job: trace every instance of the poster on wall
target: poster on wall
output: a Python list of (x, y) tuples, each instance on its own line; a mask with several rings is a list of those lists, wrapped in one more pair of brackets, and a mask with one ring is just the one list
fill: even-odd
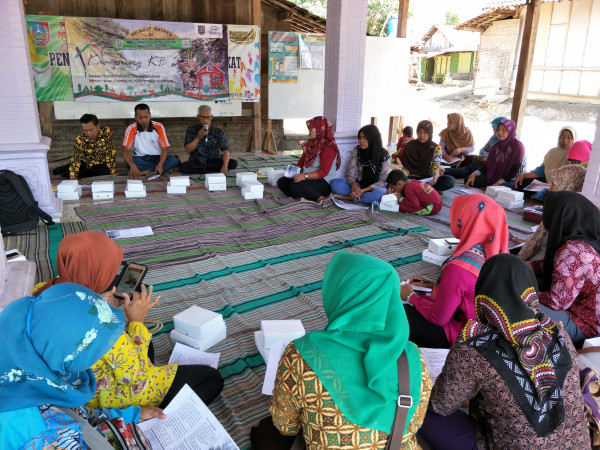
[(260, 101), (260, 28), (257, 26), (243, 25), (227, 25), (228, 37), (229, 77), (229, 83), (230, 99), (234, 101), (256, 102)]
[(73, 96), (76, 102), (147, 101), (229, 100), (227, 25), (128, 20), (103, 18), (87, 18), (65, 17), (71, 71)]
[(60, 16), (32, 15), (25, 15), (31, 62), (36, 97), (38, 101), (66, 101), (73, 100), (70, 66), (64, 17)]
[(300, 69), (313, 69), (324, 70), (325, 60), (325, 53), (326, 33), (299, 33)]
[(269, 81), (277, 83), (296, 83), (298, 78), (299, 58), (298, 59), (299, 47), (299, 42), (297, 34), (293, 32), (269, 32)]

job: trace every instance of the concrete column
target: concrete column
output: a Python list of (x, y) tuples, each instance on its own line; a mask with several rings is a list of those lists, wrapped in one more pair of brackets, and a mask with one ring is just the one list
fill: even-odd
[(342, 164), (338, 176), (344, 176), (348, 161), (348, 155), (357, 144), (357, 133), (361, 126), (365, 52), (368, 4), (366, 0), (328, 0), (327, 5), (327, 42), (325, 60), (324, 116), (332, 122), (336, 140), (342, 156)]
[(2, 15), (0, 15), (0, 52), (3, 56), (0, 66), (0, 96), (2, 103), (0, 110), (0, 169), (9, 169), (25, 177), (39, 206), (53, 217), (60, 218), (62, 214), (62, 200), (56, 198), (52, 190), (49, 173), (46, 154), (50, 146), (50, 138), (41, 135), (38, 112), (29, 53), (23, 4), (22, 0), (3, 3)]
[(599, 110), (596, 126), (595, 136), (593, 142), (592, 149), (583, 188), (582, 193), (595, 204), (600, 207), (600, 112)]

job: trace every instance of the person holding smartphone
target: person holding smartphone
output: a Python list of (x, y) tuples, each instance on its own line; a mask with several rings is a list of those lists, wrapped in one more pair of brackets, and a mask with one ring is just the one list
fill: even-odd
[(148, 354), (152, 336), (144, 324), (147, 313), (159, 302), (160, 296), (153, 298), (153, 288), (142, 285), (140, 293), (134, 290), (131, 296), (126, 292), (122, 293), (123, 301), (115, 297), (116, 286), (111, 287), (124, 257), (121, 248), (104, 234), (87, 231), (66, 236), (61, 242), (57, 254), (57, 270), (60, 275), (41, 286), (37, 285), (36, 296), (51, 286), (62, 283), (78, 283), (101, 295), (111, 306), (122, 307), (127, 321), (126, 329), (109, 351), (92, 366), (97, 383), (96, 393), (87, 405), (93, 408), (125, 408), (129, 406), (166, 406), (185, 384), (189, 385), (208, 406), (223, 389), (223, 379), (218, 370), (208, 366), (171, 364), (160, 366), (154, 365)]
[[(451, 257), (444, 262), (438, 281), (434, 282), (422, 276), (414, 276), (409, 279), (409, 284), (402, 285), (400, 295), (402, 300), (410, 302), (405, 308), (410, 327), (410, 340), (419, 346), (431, 348), (449, 348), (456, 340), (467, 320), (475, 318), (474, 294), (476, 281), (482, 266), (488, 258), (500, 253), (507, 253), (509, 232), (504, 209), (495, 203), (493, 199), (482, 194), (472, 194), (455, 198), (450, 209), (450, 222), (452, 234), (460, 240)], [(432, 289), (432, 296), (416, 294), (411, 285)]]

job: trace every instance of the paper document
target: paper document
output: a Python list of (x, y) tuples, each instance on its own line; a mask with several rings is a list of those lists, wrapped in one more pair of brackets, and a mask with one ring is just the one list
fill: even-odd
[(130, 238), (148, 236), (154, 235), (153, 231), (151, 226), (140, 227), (127, 229), (113, 230), (107, 230), (106, 234), (109, 238), (113, 239)]
[(218, 365), (220, 357), (220, 353), (210, 353), (204, 352), (181, 343), (177, 342), (170, 357), (168, 364), (193, 365), (206, 365), (218, 369)]
[(139, 423), (139, 427), (152, 446), (152, 450), (185, 450), (198, 449), (239, 450), (239, 448), (213, 414), (191, 388), (186, 384), (163, 411), (168, 416), (164, 419), (155, 418)]
[(147, 177), (147, 181), (151, 181), (157, 179), (161, 176), (161, 174), (157, 174), (152, 176), (148, 178)]
[(462, 160), (462, 158), (460, 157), (453, 157), (450, 162), (449, 162), (442, 158), (441, 163), (443, 165), (449, 165), (453, 164)]
[(264, 380), (263, 386), (262, 393), (266, 395), (272, 395), (276, 375), (280, 359), (288, 344), (290, 343), (285, 341), (282, 340), (274, 342), (269, 349), (269, 353), (267, 367)]
[(423, 348), (419, 348), (424, 359), (430, 375), (433, 384), (437, 378), (441, 373), (450, 349), (439, 349)]
[(421, 179), (417, 180), (425, 183), (427, 183), (433, 180), (433, 177), (430, 177)]
[(337, 206), (342, 209), (347, 210), (361, 210), (368, 209), (369, 207), (358, 203), (346, 202), (342, 200), (332, 197), (332, 199), (336, 206)]
[(296, 166), (292, 165), (288, 165), (285, 172), (284, 176), (288, 178), (292, 178), (295, 175), (300, 173), (300, 168)]
[(549, 189), (550, 188), (550, 184), (537, 180), (533, 180), (528, 186), (524, 188), (525, 191), (538, 192), (539, 192), (545, 189)]

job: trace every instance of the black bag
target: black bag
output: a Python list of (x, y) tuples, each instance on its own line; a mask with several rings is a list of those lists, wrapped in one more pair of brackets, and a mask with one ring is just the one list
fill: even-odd
[(31, 190), (24, 177), (9, 170), (0, 170), (0, 224), (2, 235), (10, 235), (30, 230), (38, 225), (40, 217), (48, 226), (54, 224), (52, 217), (40, 209), (32, 194)]

